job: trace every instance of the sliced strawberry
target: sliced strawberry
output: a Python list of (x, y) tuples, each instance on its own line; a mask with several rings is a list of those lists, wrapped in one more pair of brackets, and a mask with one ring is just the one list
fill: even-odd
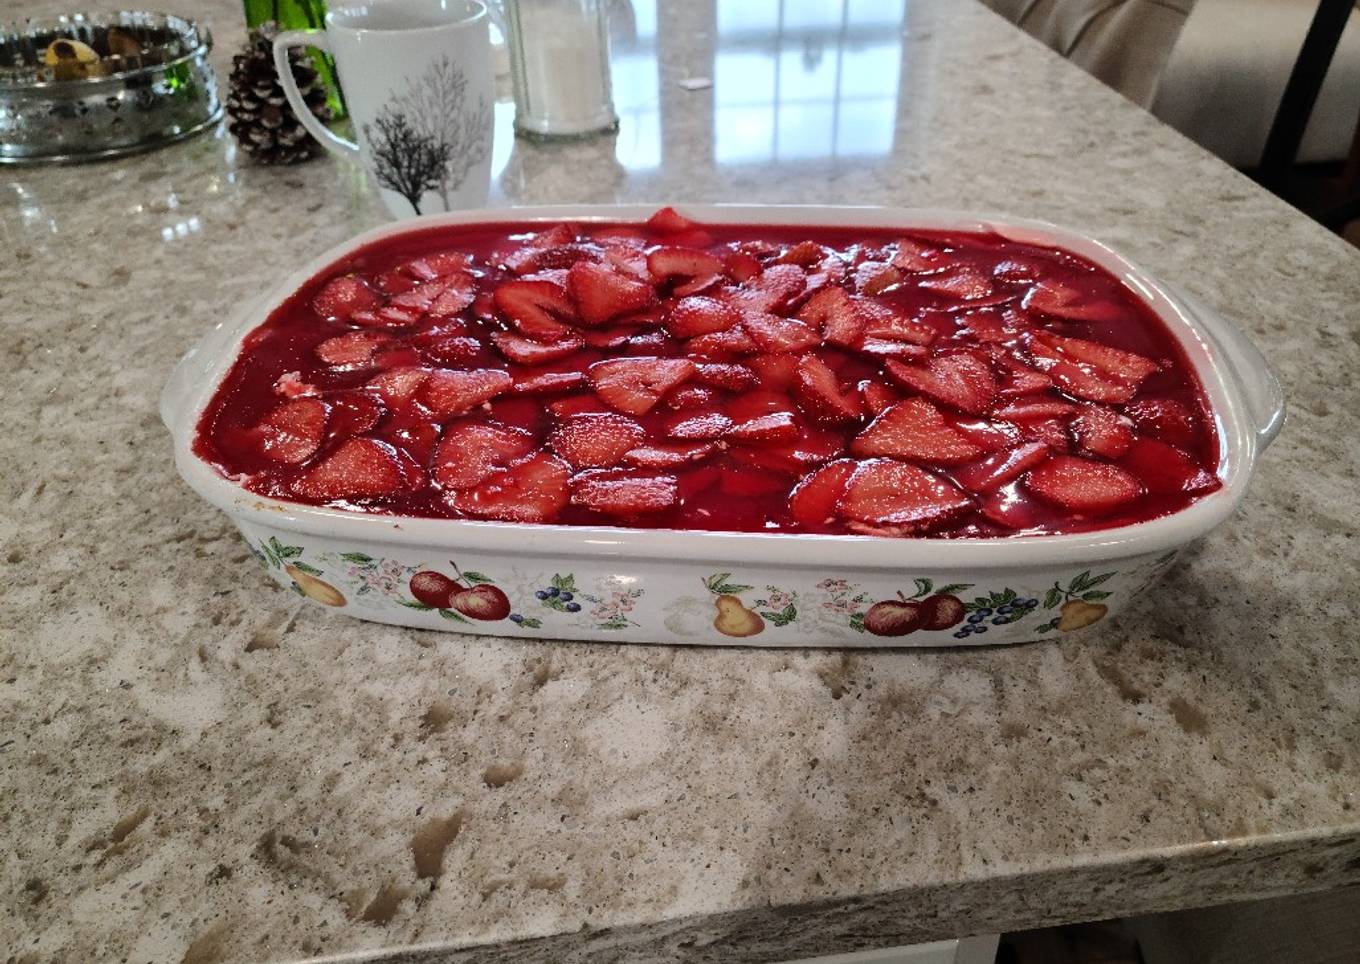
[(664, 401), (667, 407), (677, 411), (683, 411), (703, 408), (711, 410), (718, 402), (721, 395), (714, 389), (698, 385), (685, 384), (676, 387), (666, 394)]
[(668, 391), (692, 377), (696, 370), (695, 364), (687, 359), (642, 356), (596, 362), (589, 367), (588, 376), (598, 395), (615, 409), (633, 415), (640, 415), (652, 409)]
[(399, 451), (407, 453), (421, 464), (428, 464), (431, 460), (440, 436), (440, 427), (437, 423), (425, 421), (416, 421), (397, 428), (391, 428), (385, 434), (384, 440), (393, 444)]
[(597, 329), (593, 329), (582, 332), (581, 336), (589, 347), (602, 349), (615, 349), (624, 345), (641, 331), (641, 326), (627, 324)]
[(673, 290), (674, 295), (682, 297), (704, 290), (719, 282), (723, 269), (723, 262), (715, 256), (706, 252), (689, 248), (663, 246), (655, 249), (647, 256), (646, 264), (652, 278), (659, 284), (678, 279), (682, 280)]
[(609, 412), (610, 408), (592, 392), (591, 394), (586, 394), (569, 396), (549, 403), (546, 408), (559, 418), (563, 418), (584, 412)]
[(329, 394), (327, 401), (331, 409), (331, 416), (328, 426), (328, 434), (333, 438), (346, 438), (367, 432), (374, 428), (382, 418), (384, 411), (382, 404), (370, 395), (358, 390)]
[(893, 341), (867, 336), (862, 338), (856, 346), (857, 351), (880, 358), (895, 358), (900, 361), (913, 362), (924, 362), (930, 355), (930, 350), (923, 346), (900, 341)]
[(867, 319), (865, 314), (859, 311), (849, 295), (840, 287), (828, 287), (814, 294), (799, 310), (797, 317), (822, 331), (824, 340), (833, 344), (848, 346), (855, 344), (864, 330)]
[(952, 474), (955, 481), (969, 491), (980, 494), (992, 491), (1018, 478), (1023, 474), (1046, 461), (1050, 455), (1050, 448), (1042, 442), (1030, 442), (1013, 448), (1000, 451), (955, 470)]
[(878, 381), (871, 379), (865, 379), (858, 383), (858, 388), (865, 410), (873, 416), (879, 414), (901, 399), (900, 394), (894, 389)]
[(919, 345), (928, 345), (933, 342), (936, 336), (935, 329), (918, 321), (908, 318), (885, 306), (871, 301), (860, 301), (860, 310), (866, 314), (864, 337), (903, 342)]
[(673, 246), (686, 247), (698, 249), (707, 249), (715, 243), (713, 236), (708, 232), (700, 228), (696, 227), (687, 230), (666, 235), (664, 239), (667, 244)]
[(733, 427), (727, 434), (728, 438), (735, 442), (759, 444), (769, 442), (785, 442), (797, 437), (799, 431), (797, 423), (792, 415), (786, 412), (777, 412), (751, 419)]
[(398, 345), (394, 347), (379, 349), (373, 356), (373, 366), (383, 370), (397, 369), (423, 366), (427, 360), (419, 351), (409, 345)]
[(989, 520), (1008, 529), (1019, 531), (1035, 529), (1040, 526), (1043, 516), (1040, 506), (1035, 503), (1034, 499), (1018, 486), (1010, 485), (992, 491), (980, 497), (978, 507), (981, 514)]
[(1014, 333), (1006, 329), (1001, 316), (991, 307), (966, 312), (958, 316), (956, 330), (958, 334), (984, 344), (1003, 344), (1014, 338)]
[(741, 311), (733, 305), (715, 298), (703, 296), (692, 296), (682, 298), (672, 306), (666, 319), (666, 328), (674, 337), (689, 338), (728, 330), (737, 325), (742, 319)]
[(885, 369), (899, 383), (936, 401), (973, 414), (981, 414), (988, 409), (996, 395), (997, 384), (989, 366), (974, 355), (966, 353), (933, 356), (924, 365), (908, 364), (892, 358), (886, 360)]
[(1137, 479), (1118, 466), (1066, 455), (1057, 455), (1027, 474), (1024, 483), (1028, 489), (1046, 501), (1078, 513), (1094, 515), (1105, 514), (1140, 497), (1143, 490)]
[[(483, 347), (480, 341), (473, 338), (462, 336), (447, 336), (428, 340), (421, 348), (421, 355), (437, 366), (444, 367), (460, 366), (476, 359), (483, 355)], [(419, 360), (419, 355), (414, 359), (394, 359), (401, 361)]]
[(993, 293), (994, 289), (991, 279), (970, 267), (966, 267), (946, 274), (929, 276), (916, 283), (919, 288), (960, 300), (975, 300), (985, 298)]
[(1017, 424), (1023, 439), (1045, 443), (1056, 452), (1067, 452), (1070, 448), (1069, 434), (1066, 420), (1060, 419), (1038, 419)]
[(742, 499), (764, 496), (777, 492), (788, 492), (788, 480), (777, 473), (753, 472), (748, 470), (740, 473), (726, 472), (719, 480), (719, 487), (724, 494)]
[(800, 353), (820, 344), (821, 338), (817, 331), (801, 322), (769, 314), (747, 313), (742, 325), (763, 351), (771, 353), (790, 352)]
[(1005, 281), (1015, 283), (1032, 283), (1043, 277), (1052, 270), (1052, 265), (1032, 258), (1012, 256), (997, 263), (992, 271), (993, 277)]
[(1080, 414), (1070, 422), (1070, 428), (1078, 445), (1090, 453), (1110, 459), (1117, 459), (1127, 451), (1133, 440), (1133, 432), (1128, 419), (1108, 407), (1092, 404), (1082, 407)]
[(1134, 396), (1137, 388), (1097, 371), (1093, 366), (1076, 362), (1039, 342), (1035, 341), (1030, 343), (1030, 350), (1036, 361), (1036, 365), (1061, 389), (1068, 394), (1091, 401), (1111, 403), (1127, 402)]
[(958, 517), (973, 508), (973, 500), (949, 481), (914, 465), (885, 458), (874, 458), (860, 463), (849, 478), (845, 491), (837, 506), (839, 514), (849, 519), (876, 525), (900, 526), (915, 531), (927, 531)]
[(523, 277), (547, 271), (563, 270), (583, 261), (598, 261), (602, 256), (602, 252), (594, 245), (571, 242), (544, 246), (522, 248), (508, 256), (504, 263), (509, 270)]
[(720, 439), (732, 428), (732, 420), (720, 412), (708, 411), (706, 412), (679, 412), (675, 418), (669, 420), (665, 430), (671, 438), (687, 441), (706, 441)]
[(980, 420), (954, 420), (953, 427), (984, 451), (993, 451), (1013, 446), (1025, 440), (1018, 426), (1007, 422)]
[(901, 283), (904, 276), (901, 270), (889, 263), (871, 260), (862, 262), (855, 268), (854, 283), (857, 292), (864, 295), (878, 295)]
[(733, 251), (724, 258), (724, 271), (729, 278), (740, 283), (748, 280), (760, 273), (762, 267), (760, 261), (750, 253), (742, 251)]
[(790, 388), (796, 378), (799, 356), (791, 353), (778, 353), (766, 355), (757, 355), (747, 359), (746, 363), (756, 374), (762, 387), (770, 391), (782, 391)]
[(427, 281), (448, 276), (460, 272), (470, 264), (470, 256), (462, 251), (443, 251), (424, 255), (401, 266), (401, 270), (422, 281)]
[(678, 213), (673, 207), (667, 206), (660, 209), (646, 221), (646, 227), (655, 232), (662, 234), (676, 233), (696, 228), (696, 224)]
[(1033, 335), (1034, 339), (1074, 361), (1092, 366), (1101, 374), (1110, 376), (1124, 384), (1136, 387), (1142, 380), (1160, 369), (1158, 364), (1140, 355), (1084, 339), (1061, 336), (1043, 331), (1036, 331)]
[(702, 443), (649, 443), (630, 450), (624, 456), (624, 461), (633, 465), (644, 468), (670, 468), (701, 460), (717, 450), (715, 444)]
[(565, 290), (568, 282), (569, 272), (568, 268), (557, 268), (537, 271), (522, 275), (520, 280), (527, 281), (536, 281), (547, 282)]
[(794, 390), (801, 407), (814, 420), (825, 423), (835, 424), (858, 419), (862, 413), (858, 396), (854, 391), (846, 392), (841, 389), (835, 373), (823, 360), (812, 354), (806, 354), (799, 360), (795, 376)]
[(479, 484), (497, 470), (503, 469), (535, 449), (534, 437), (524, 430), (491, 422), (461, 420), (447, 425), (436, 450), (431, 468), (434, 481), (447, 489), (469, 489)]
[(818, 243), (809, 240), (805, 240), (791, 245), (774, 258), (773, 264), (794, 264), (804, 267), (809, 267), (819, 262), (831, 252)]
[(331, 279), (317, 294), (312, 301), (313, 310), (323, 319), (344, 322), (349, 321), (355, 312), (375, 310), (383, 303), (382, 295), (373, 290), (361, 277), (351, 274)]
[(570, 332), (559, 341), (546, 343), (531, 340), (506, 332), (493, 332), (490, 337), (497, 349), (510, 361), (526, 365), (535, 366), (568, 356), (583, 347), (584, 343), (580, 337)]
[(591, 326), (599, 326), (613, 318), (640, 309), (654, 300), (655, 293), (651, 285), (619, 273), (610, 267), (580, 260), (570, 270), (567, 281), (567, 289), (576, 304), (582, 322)]
[(380, 273), (374, 280), (376, 287), (389, 296), (397, 295), (408, 291), (417, 286), (418, 281), (399, 267)]
[(969, 461), (982, 454), (982, 450), (966, 436), (950, 425), (931, 403), (921, 398), (911, 398), (892, 406), (876, 417), (872, 423), (851, 442), (851, 452), (861, 456), (886, 456), (941, 465), (951, 465)]
[(510, 391), (516, 395), (535, 394), (549, 394), (586, 387), (587, 381), (584, 373), (574, 371), (560, 372), (548, 371), (525, 377), (516, 380)]
[(937, 270), (948, 263), (945, 255), (937, 248), (911, 238), (902, 238), (896, 244), (891, 263), (896, 267), (906, 272), (919, 273)]
[(740, 423), (763, 415), (781, 412), (792, 414), (798, 409), (790, 396), (780, 391), (765, 389), (757, 389), (729, 399), (725, 410), (735, 422)]
[(367, 381), (365, 387), (373, 391), (391, 408), (401, 408), (408, 404), (430, 375), (430, 369), (412, 368), (394, 368)]
[(823, 526), (832, 521), (836, 513), (836, 506), (845, 492), (846, 485), (859, 463), (852, 459), (840, 459), (824, 465), (803, 477), (790, 494), (789, 507), (791, 515), (802, 525), (817, 527)]
[(757, 352), (761, 349), (741, 325), (728, 330), (702, 335), (689, 339), (686, 343), (686, 350), (688, 354), (710, 358), (720, 358), (744, 356)]
[(548, 437), (548, 445), (575, 469), (613, 466), (618, 464), (626, 453), (640, 444), (647, 435), (642, 427), (631, 418), (613, 413), (582, 413), (562, 420)]
[(462, 414), (509, 389), (514, 381), (508, 372), (498, 369), (476, 369), (463, 371), (440, 369), (432, 372), (420, 388), (420, 399), (439, 418)]
[(325, 434), (329, 412), (328, 404), (314, 397), (300, 397), (283, 403), (276, 407), (258, 424), (253, 433), (261, 454), (272, 460), (289, 464), (301, 463), (312, 456), (318, 448)]
[(351, 317), (351, 321), (373, 327), (409, 327), (419, 321), (423, 314), (423, 310), (410, 308), (390, 304), (376, 310), (372, 315), (372, 319), (360, 315), (368, 316), (369, 312), (357, 313)]
[(389, 306), (411, 311), (417, 318), (425, 313), (430, 307), (438, 291), (438, 286), (423, 284), (411, 290), (395, 296), (388, 301)]
[(1068, 419), (1078, 412), (1079, 408), (1076, 404), (1058, 399), (1048, 398), (1019, 400), (995, 409), (992, 413), (994, 417), (1015, 422), (1021, 422), (1054, 419)]
[(665, 475), (636, 475), (629, 472), (609, 471), (593, 471), (579, 474), (571, 480), (571, 502), (609, 515), (624, 516), (657, 512), (674, 506), (678, 501), (678, 490), (675, 477)]
[(455, 317), (460, 314), (473, 303), (477, 295), (477, 284), (473, 276), (465, 272), (459, 271), (441, 283), (441, 291), (433, 300), (427, 313), (431, 317), (442, 319)]
[(736, 392), (748, 391), (757, 387), (760, 383), (760, 379), (752, 369), (743, 364), (721, 363), (698, 363), (694, 381), (698, 383)]
[(291, 486), (293, 492), (302, 498), (321, 501), (389, 495), (411, 486), (412, 472), (398, 451), (391, 444), (368, 438), (352, 438), (345, 441), (330, 455), (296, 479)]
[(796, 265), (784, 264), (770, 266), (728, 294), (728, 299), (747, 312), (758, 313), (777, 311), (787, 307), (792, 300), (806, 288), (806, 273)]
[(1131, 419), (1139, 434), (1147, 436), (1154, 436), (1169, 443), (1185, 448), (1192, 448), (1199, 439), (1199, 418), (1189, 406), (1179, 400), (1168, 398), (1145, 398), (1136, 400), (1125, 406), (1124, 412)]
[(392, 336), (384, 332), (360, 330), (346, 333), (323, 341), (316, 346), (315, 353), (322, 361), (330, 365), (352, 370), (367, 367), (377, 349), (391, 340)]
[(640, 240), (625, 244), (624, 239), (612, 239), (602, 243), (604, 251), (604, 262), (626, 276), (642, 282), (651, 282), (651, 276), (648, 270), (646, 257), (644, 253), (644, 246)]
[(1074, 320), (1112, 323), (1121, 321), (1123, 313), (1117, 304), (1105, 298), (1089, 298), (1077, 289), (1054, 280), (1040, 280), (1025, 296), (1022, 303), (1025, 309), (1057, 317)]
[(539, 452), (507, 468), (494, 471), (473, 489), (451, 493), (448, 500), (455, 509), (476, 518), (533, 523), (552, 522), (567, 504), (570, 469), (564, 462), (544, 452)]
[(677, 474), (677, 486), (679, 495), (682, 501), (690, 500), (711, 488), (726, 474), (719, 467), (711, 465), (703, 465)]
[(563, 320), (575, 320), (575, 307), (562, 288), (549, 282), (517, 280), (502, 283), (495, 289), (494, 300), (496, 308), (508, 317), (524, 336), (543, 342), (556, 342), (570, 334), (570, 330)]
[(1203, 468), (1189, 455), (1177, 447), (1155, 439), (1135, 438), (1118, 464), (1137, 477), (1149, 491), (1158, 494), (1194, 493), (1218, 487), (1217, 479)]
[(1053, 381), (1049, 376), (1020, 363), (1004, 354), (999, 360), (1004, 374), (997, 393), (1004, 397), (1017, 397), (1045, 392), (1053, 387)]
[(733, 445), (729, 450), (729, 454), (743, 462), (777, 471), (800, 475), (812, 467), (835, 458), (844, 452), (843, 440), (839, 434), (812, 426), (804, 426), (795, 440), (784, 443), (764, 443), (760, 445)]

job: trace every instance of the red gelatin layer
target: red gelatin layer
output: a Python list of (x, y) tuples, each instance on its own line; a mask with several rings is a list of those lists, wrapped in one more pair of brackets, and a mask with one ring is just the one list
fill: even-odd
[(238, 358), (200, 418), (194, 451), (252, 492), (285, 500), (393, 515), (669, 529), (971, 537), (1082, 532), (1167, 516), (1218, 488), (1219, 443), (1204, 393), (1175, 340), (1155, 314), (1108, 272), (1068, 252), (977, 234), (820, 227), (692, 224), (670, 210), (642, 225), (479, 225), (418, 231), (365, 247), (307, 283), (246, 337)]

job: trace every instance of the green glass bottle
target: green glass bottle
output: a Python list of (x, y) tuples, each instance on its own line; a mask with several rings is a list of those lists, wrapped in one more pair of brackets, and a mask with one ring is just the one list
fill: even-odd
[[(247, 28), (252, 29), (267, 21), (274, 21), (280, 30), (325, 29), (326, 0), (244, 0), (244, 10)], [(346, 109), (338, 82), (333, 57), (315, 48), (309, 48), (314, 65), (327, 90), (327, 102), (336, 121), (346, 116)]]

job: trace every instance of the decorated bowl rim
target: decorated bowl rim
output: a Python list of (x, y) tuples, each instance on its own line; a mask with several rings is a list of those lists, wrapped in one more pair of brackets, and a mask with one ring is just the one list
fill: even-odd
[[(197, 419), (237, 356), (242, 340), (282, 301), (315, 275), (364, 245), (403, 234), (460, 225), (569, 221), (584, 223), (642, 221), (656, 211), (660, 204), (535, 206), (472, 210), (385, 224), (362, 233), (322, 253), (210, 331), (179, 363), (161, 397), (161, 416), (173, 436), (177, 469), (194, 491), (230, 515), (300, 533), (398, 545), (459, 548), (508, 554), (553, 557), (626, 557), (776, 566), (832, 565), (860, 569), (928, 568), (935, 571), (1076, 563), (1165, 551), (1200, 538), (1228, 518), (1243, 498), (1259, 451), (1273, 436), (1284, 413), (1281, 401), (1266, 423), (1253, 414), (1243, 383), (1223, 346), (1224, 319), (1188, 303), (1099, 240), (1038, 220), (937, 209), (864, 206), (703, 204), (672, 204), (682, 214), (699, 222), (993, 232), (1011, 240), (1056, 245), (1083, 256), (1112, 272), (1153, 309), (1177, 340), (1201, 382), (1216, 421), (1220, 450), (1218, 473), (1222, 487), (1170, 515), (1114, 528), (1072, 534), (977, 538), (911, 538), (790, 533), (743, 533), (574, 526), (379, 515), (289, 502), (250, 493), (191, 451)], [(1267, 368), (1259, 377), (1274, 383)]]

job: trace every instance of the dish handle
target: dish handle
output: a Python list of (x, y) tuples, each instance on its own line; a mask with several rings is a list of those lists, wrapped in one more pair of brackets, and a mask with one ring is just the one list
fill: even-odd
[(1209, 335), (1214, 346), (1220, 350), (1242, 392), (1256, 432), (1258, 448), (1263, 451), (1279, 433), (1285, 421), (1286, 403), (1283, 390), (1273, 369), (1260, 351), (1242, 330), (1215, 311), (1183, 292), (1178, 292)]

